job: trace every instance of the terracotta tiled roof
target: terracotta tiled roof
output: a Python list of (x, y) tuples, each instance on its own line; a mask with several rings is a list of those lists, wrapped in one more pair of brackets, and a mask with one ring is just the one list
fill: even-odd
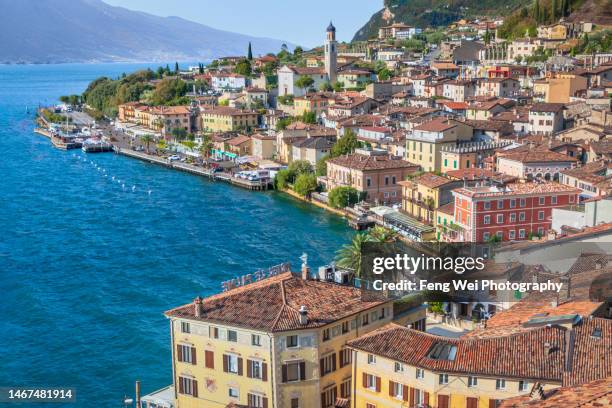
[(442, 206), (438, 207), (437, 211), (448, 215), (453, 215), (454, 213), (454, 208), (455, 204), (454, 201), (451, 201), (451, 202)]
[(533, 105), (532, 105), (530, 109), (530, 112), (561, 112), (564, 108), (565, 105), (561, 103), (537, 103)]
[(525, 163), (561, 162), (577, 162), (577, 159), (564, 154), (543, 149), (530, 149), (520, 152), (513, 152), (514, 148), (507, 153), (500, 154), (500, 159), (505, 159)]
[(404, 168), (412, 168), (416, 171), (418, 170), (419, 166), (410, 162), (392, 157), (387, 155), (385, 156), (370, 156), (358, 154), (341, 156), (328, 160), (328, 163), (336, 164), (340, 166), (358, 170), (378, 170)]
[[(371, 353), (414, 366), (445, 373), (468, 374), (514, 378), (544, 380), (561, 383), (564, 358), (566, 329), (558, 327), (544, 327), (509, 336), (483, 339), (454, 339), (432, 335), (393, 324), (390, 324), (348, 343), (349, 347)], [(456, 350), (455, 358), (451, 360), (437, 359), (431, 358), (430, 353), (436, 345), (454, 346)], [(557, 346), (550, 352), (546, 350), (545, 343)]]
[(454, 190), (456, 192), (471, 197), (487, 197), (505, 195), (503, 196), (526, 195), (534, 195), (554, 193), (574, 193), (579, 194), (579, 189), (554, 182), (547, 182), (545, 183), (518, 183), (508, 184), (505, 189), (499, 189), (492, 187), (465, 187)]
[[(239, 327), (244, 327), (271, 332), (312, 328), (320, 327), (388, 302), (378, 294), (364, 293), (358, 289), (326, 282), (302, 279), (289, 273), (284, 273), (279, 275), (203, 299), (203, 311), (201, 317), (195, 317), (194, 302), (165, 312), (166, 316), (196, 320)], [(308, 323), (304, 325), (300, 324), (298, 309), (302, 306), (306, 306), (308, 313)]]
[(246, 142), (248, 142), (252, 139), (248, 136), (244, 135), (240, 135), (227, 141), (228, 144), (233, 146), (237, 146)]
[(563, 387), (545, 391), (542, 399), (537, 398), (533, 399), (528, 395), (519, 396), (508, 399), (502, 401), (498, 408), (603, 408), (612, 406), (612, 377), (603, 379), (572, 387)]
[(414, 128), (414, 130), (424, 131), (429, 132), (443, 132), (447, 130), (451, 129), (457, 126), (456, 122), (447, 119), (441, 118), (437, 118), (430, 121), (424, 123)]
[(442, 186), (453, 182), (453, 180), (443, 176), (439, 176), (433, 173), (425, 173), (410, 180), (417, 184), (421, 184), (429, 188), (437, 188)]
[(504, 184), (516, 181), (517, 178), (512, 176), (486, 169), (474, 168), (467, 169), (462, 169), (447, 171), (446, 174), (450, 178), (463, 180), (464, 179), (469, 181), (480, 180), (485, 180), (494, 179), (503, 182)]

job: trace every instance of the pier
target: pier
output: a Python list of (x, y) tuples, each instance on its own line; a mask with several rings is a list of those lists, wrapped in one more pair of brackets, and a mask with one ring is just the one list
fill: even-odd
[(115, 147), (114, 151), (119, 154), (134, 158), (151, 163), (160, 165), (188, 173), (209, 178), (210, 180), (227, 182), (236, 186), (255, 191), (262, 191), (272, 189), (272, 180), (263, 180), (253, 181), (235, 177), (226, 173), (217, 173), (212, 170), (203, 168), (186, 163), (173, 161), (157, 156), (150, 155), (145, 153), (119, 147)]

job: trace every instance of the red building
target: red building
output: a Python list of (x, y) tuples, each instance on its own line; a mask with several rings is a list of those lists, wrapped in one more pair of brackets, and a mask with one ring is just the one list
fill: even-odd
[(486, 242), (495, 237), (500, 240), (506, 241), (525, 240), (535, 235), (543, 236), (551, 229), (552, 208), (563, 207), (577, 203), (578, 189), (556, 183), (548, 183), (521, 183), (509, 184), (505, 187), (486, 186), (476, 187), (466, 187), (453, 190), (455, 205), (454, 213), (455, 223), (458, 227), (453, 233), (452, 241), (479, 242)]

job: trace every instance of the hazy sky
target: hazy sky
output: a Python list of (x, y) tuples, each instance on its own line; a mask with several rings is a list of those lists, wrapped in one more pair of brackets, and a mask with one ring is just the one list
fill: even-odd
[(103, 0), (109, 4), (162, 16), (177, 16), (213, 27), (225, 30), (263, 37), (277, 38), (308, 47), (318, 45), (323, 42), (327, 25), (332, 19), (337, 29), (337, 36), (340, 41), (349, 41), (358, 29), (366, 23), (372, 14), (383, 7), (383, 0), (311, 0), (307, 1), (289, 0), (145, 0)]

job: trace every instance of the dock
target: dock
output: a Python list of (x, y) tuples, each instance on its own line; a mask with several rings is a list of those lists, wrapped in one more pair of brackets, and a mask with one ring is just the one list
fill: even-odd
[(214, 181), (224, 181), (236, 186), (255, 191), (263, 191), (273, 188), (271, 180), (264, 180), (252, 181), (232, 176), (226, 173), (217, 173), (212, 170), (203, 168), (186, 163), (168, 160), (164, 158), (132, 150), (115, 147), (114, 150), (116, 153), (158, 165), (196, 175), (209, 178)]

